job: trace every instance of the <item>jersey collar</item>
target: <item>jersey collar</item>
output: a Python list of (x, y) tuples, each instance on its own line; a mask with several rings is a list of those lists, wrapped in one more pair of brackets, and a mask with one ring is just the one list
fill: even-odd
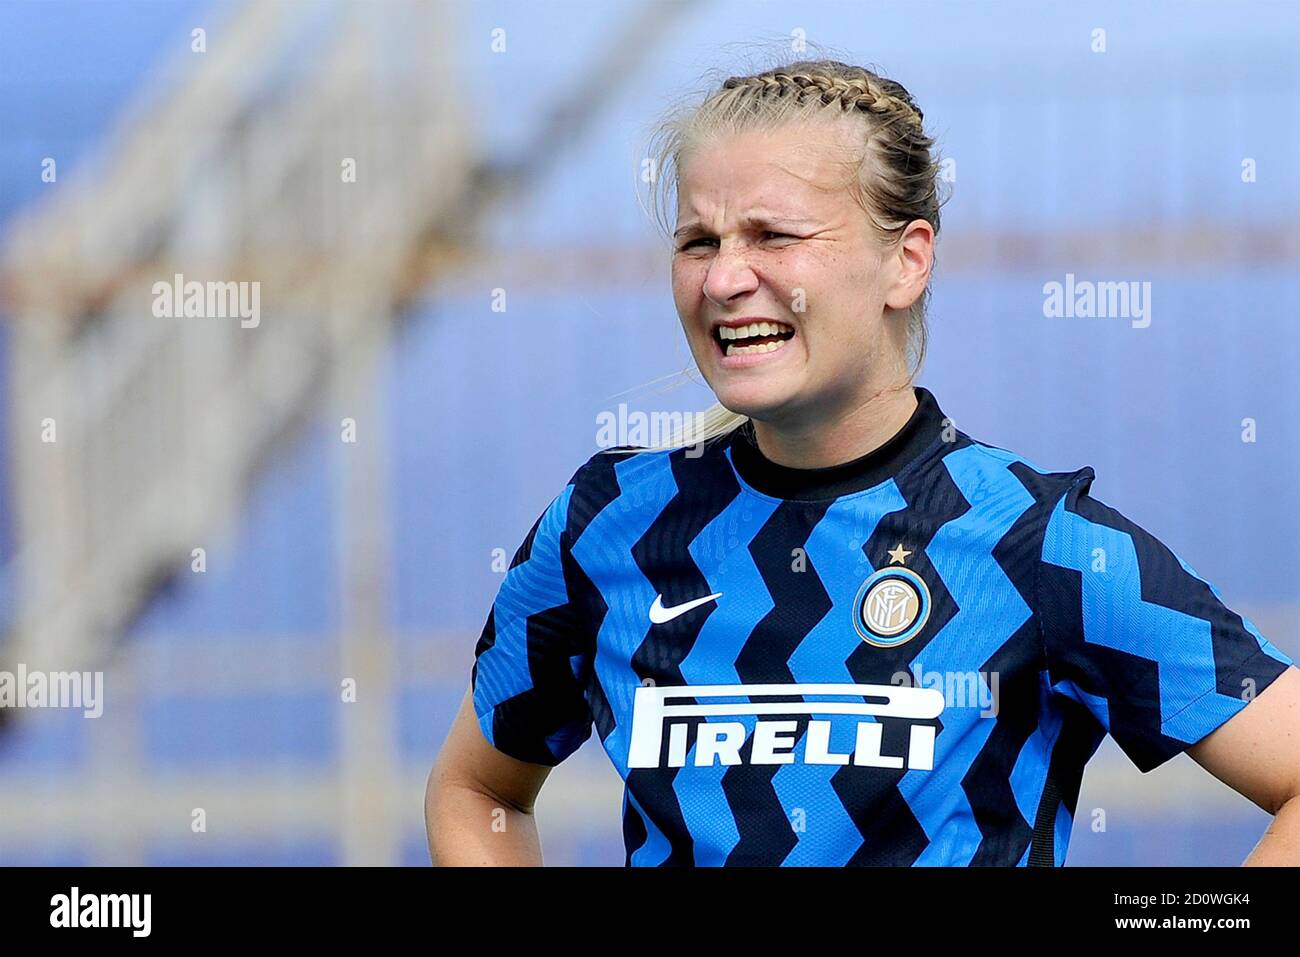
[(780, 465), (767, 459), (757, 447), (751, 423), (747, 422), (732, 433), (729, 458), (740, 478), (758, 492), (778, 498), (807, 500), (830, 499), (868, 489), (893, 477), (914, 460), (940, 437), (945, 417), (932, 393), (923, 387), (915, 386), (914, 390), (919, 406), (900, 431), (878, 448), (851, 461), (827, 467), (806, 469)]

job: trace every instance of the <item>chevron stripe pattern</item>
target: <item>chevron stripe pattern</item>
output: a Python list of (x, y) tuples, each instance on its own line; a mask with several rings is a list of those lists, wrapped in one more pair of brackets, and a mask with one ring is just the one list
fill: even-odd
[[(1089, 495), (1093, 469), (1054, 473), (948, 428), (932, 395), (919, 388), (920, 408), (901, 436), (860, 462), (834, 468), (830, 484), (791, 491), (792, 477), (754, 470), (755, 451), (739, 431), (706, 444), (703, 454), (625, 449), (593, 455), (539, 519), (514, 558), (478, 642), (473, 675), (475, 708), (485, 737), (501, 751), (525, 761), (557, 765), (590, 736), (592, 727), (626, 784), (623, 808), (627, 864), (635, 866), (1062, 865), (1085, 765), (1108, 733), (1143, 772), (1152, 769), (1212, 732), (1292, 663), (1183, 561), (1148, 532)], [(927, 613), (916, 635), (896, 644), (864, 641), (863, 629), (892, 627), (923, 606)], [(717, 598), (652, 622), (651, 605), (671, 610), (714, 594)], [(861, 594), (872, 573), (893, 567), (876, 593)]]

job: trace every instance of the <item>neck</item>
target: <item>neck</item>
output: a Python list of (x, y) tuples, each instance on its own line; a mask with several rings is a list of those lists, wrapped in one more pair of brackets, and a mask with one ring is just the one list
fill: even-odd
[(755, 436), (760, 450), (767, 459), (779, 465), (808, 469), (829, 467), (851, 461), (878, 449), (899, 432), (917, 410), (918, 402), (911, 384), (905, 384), (874, 393), (856, 406), (828, 422), (823, 420), (813, 425), (752, 421)]

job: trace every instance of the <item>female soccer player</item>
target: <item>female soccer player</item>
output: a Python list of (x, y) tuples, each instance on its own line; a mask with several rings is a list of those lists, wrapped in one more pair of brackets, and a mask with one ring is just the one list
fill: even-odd
[(837, 61), (813, 61), (729, 79), (694, 109), (665, 123), (659, 164), (678, 199), (671, 274), (674, 300), (696, 364), (719, 401), (689, 437), (667, 449), (601, 451), (584, 463), (539, 519), (515, 555), (477, 646), (470, 690), (430, 777), (425, 811), (435, 863), (540, 864), (532, 806), (545, 777), (595, 730), (626, 785), (622, 810), (628, 865), (1063, 865), (1083, 769), (1107, 732), (1143, 772), (1183, 751), (1276, 818), (1247, 863), (1300, 862), (1300, 670), (1155, 537), (1089, 495), (1093, 469), (1054, 473), (956, 430), (930, 391), (912, 384), (925, 350), (925, 304), (940, 221), (936, 163), (920, 110), (902, 85)]

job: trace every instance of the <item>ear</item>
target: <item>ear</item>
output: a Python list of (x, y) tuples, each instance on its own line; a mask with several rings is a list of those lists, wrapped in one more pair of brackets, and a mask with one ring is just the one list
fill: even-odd
[(887, 307), (897, 310), (907, 310), (920, 297), (929, 279), (933, 264), (934, 230), (926, 220), (918, 219), (908, 224), (901, 237), (888, 251), (885, 258), (891, 276), (884, 303)]

